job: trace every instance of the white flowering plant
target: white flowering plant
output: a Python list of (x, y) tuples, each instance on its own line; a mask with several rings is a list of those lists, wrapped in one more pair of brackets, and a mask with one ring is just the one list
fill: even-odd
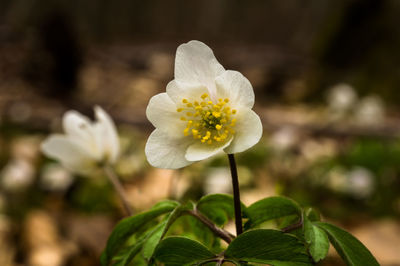
[(120, 196), (126, 211), (129, 215), (132, 213), (131, 208), (126, 198), (125, 193), (120, 183), (111, 166), (117, 161), (120, 151), (120, 146), (116, 128), (110, 116), (100, 107), (94, 107), (96, 121), (92, 122), (89, 118), (75, 111), (69, 111), (64, 114), (63, 121), (63, 128), (66, 134), (51, 134), (41, 145), (42, 152), (49, 157), (57, 160), (66, 168), (75, 173), (88, 176), (99, 168), (103, 168), (107, 176), (114, 186)]
[[(224, 69), (208, 46), (198, 41), (191, 41), (178, 47), (175, 62), (175, 78), (167, 86), (166, 92), (154, 96), (149, 102), (146, 113), (149, 120), (155, 127), (146, 144), (145, 151), (149, 163), (157, 168), (177, 169), (220, 153), (227, 153), (232, 179), (233, 195), (223, 194), (206, 195), (196, 202), (190, 201), (182, 203), (171, 200), (161, 201), (147, 211), (132, 215), (121, 185), (112, 170), (112, 165), (118, 158), (118, 140), (115, 127), (109, 116), (100, 108), (95, 109), (97, 121), (93, 122), (75, 112), (66, 114), (64, 118), (65, 135), (52, 136), (43, 143), (42, 148), (46, 154), (61, 161), (66, 167), (84, 174), (87, 168), (102, 166), (125, 203), (129, 217), (123, 219), (114, 228), (100, 259), (102, 266), (113, 265), (256, 265), (265, 264), (278, 266), (313, 265), (326, 258), (331, 243), (347, 265), (380, 265), (364, 245), (349, 233), (330, 223), (322, 222), (319, 213), (312, 208), (304, 208), (289, 198), (278, 196), (264, 198), (248, 206), (241, 203), (237, 170), (234, 154), (245, 151), (255, 145), (261, 139), (263, 128), (259, 116), (252, 110), (254, 103), (254, 91), (249, 81), (239, 72)], [(231, 221), (235, 222), (236, 234), (227, 231), (225, 227)], [(180, 230), (173, 230), (175, 224), (180, 225)], [(271, 227), (272, 220), (276, 226)]]

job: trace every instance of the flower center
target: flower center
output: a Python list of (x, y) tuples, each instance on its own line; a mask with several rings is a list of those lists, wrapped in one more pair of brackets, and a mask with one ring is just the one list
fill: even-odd
[(203, 143), (211, 144), (214, 142), (223, 142), (228, 139), (235, 133), (234, 128), (236, 121), (234, 117), (237, 111), (230, 108), (228, 98), (224, 99), (220, 98), (217, 103), (212, 101), (207, 93), (204, 93), (201, 97), (200, 101), (191, 102), (184, 98), (182, 101), (183, 107), (177, 108), (177, 112), (182, 112), (181, 121), (187, 121), (187, 125), (183, 132), (184, 136), (192, 135), (194, 139), (197, 139)]

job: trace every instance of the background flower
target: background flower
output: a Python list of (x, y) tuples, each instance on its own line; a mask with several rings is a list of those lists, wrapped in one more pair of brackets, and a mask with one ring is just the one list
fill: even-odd
[(234, 153), (241, 152), (251, 147), (258, 142), (262, 134), (262, 126), (259, 117), (251, 110), (254, 104), (254, 93), (250, 82), (240, 73), (236, 71), (225, 70), (219, 63), (210, 48), (202, 42), (196, 41), (191, 41), (178, 47), (175, 60), (175, 78), (167, 86), (166, 93), (161, 93), (151, 98), (146, 111), (147, 117), (156, 128), (150, 136), (146, 145), (145, 153), (150, 164), (156, 167), (173, 169), (183, 167), (192, 163), (209, 157), (221, 151), (228, 153)]
[(100, 107), (96, 106), (94, 109), (95, 113), (96, 121), (92, 122), (85, 116), (75, 111), (70, 111), (66, 112), (63, 118), (63, 127), (66, 135), (57, 134), (53, 134), (44, 141), (41, 146), (42, 151), (49, 157), (58, 160), (67, 168), (75, 172), (85, 174), (91, 171), (100, 163), (114, 163), (119, 155), (119, 141), (115, 126), (112, 120), (106, 112)]

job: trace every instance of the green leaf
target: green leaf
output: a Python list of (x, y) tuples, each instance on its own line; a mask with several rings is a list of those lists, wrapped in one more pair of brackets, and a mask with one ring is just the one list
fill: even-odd
[(283, 217), (291, 215), (298, 215), (299, 219), (301, 216), (301, 209), (296, 202), (290, 199), (283, 197), (269, 197), (256, 202), (250, 206), (245, 210), (245, 216), (250, 219), (245, 223), (245, 230), (252, 228), (266, 221)]
[(328, 235), (330, 241), (335, 248), (338, 253), (346, 263), (347, 265), (356, 266), (379, 266), (379, 264), (368, 249), (357, 239), (349, 233), (340, 228), (328, 223), (318, 222), (314, 223), (314, 224), (325, 231)]
[(213, 194), (211, 195), (207, 195), (201, 198), (198, 202), (196, 206), (197, 210), (199, 211), (208, 218), (212, 221), (219, 226), (225, 225), (228, 221), (234, 217), (234, 203), (232, 195), (222, 194)]
[(312, 222), (321, 221), (321, 216), (319, 212), (320, 211), (318, 211), (313, 208), (310, 207), (306, 208), (304, 212), (306, 218), (307, 216), (308, 220)]
[(327, 234), (321, 229), (318, 227), (312, 224), (312, 222), (306, 217), (304, 217), (304, 234), (306, 242), (309, 244), (309, 251), (311, 255), (315, 262), (317, 262), (325, 258), (328, 253), (330, 244), (329, 241)]
[(106, 248), (101, 256), (101, 264), (104, 266), (109, 264), (112, 258), (125, 243), (126, 240), (143, 226), (150, 221), (161, 215), (171, 211), (177, 207), (179, 203), (172, 201), (164, 201), (157, 204), (150, 210), (121, 220), (115, 227), (112, 232), (107, 242)]
[(144, 258), (144, 259), (149, 260), (152, 256), (155, 248), (159, 242), (162, 237), (167, 225), (168, 221), (166, 220), (159, 224), (152, 234), (144, 241), (144, 244), (142, 250), (142, 254)]
[(168, 230), (175, 221), (187, 211), (189, 210), (193, 210), (194, 207), (192, 202), (187, 203), (187, 204), (176, 207), (173, 212), (172, 211), (165, 222), (163, 222), (163, 226), (156, 232), (149, 237), (144, 245), (142, 253), (145, 259), (149, 260), (152, 256), (155, 249), (155, 248), (163, 237), (164, 237)]
[(277, 266), (299, 266), (312, 265), (305, 248), (302, 243), (298, 241), (295, 237), (276, 230), (266, 229), (258, 229), (245, 232), (232, 241), (225, 253), (226, 257), (238, 260), (259, 263), (265, 263)]
[(205, 261), (216, 256), (204, 246), (198, 242), (184, 237), (167, 237), (159, 243), (154, 253), (154, 258), (163, 263), (167, 266), (175, 266), (190, 265)]
[(185, 236), (198, 241), (202, 243), (206, 246), (210, 248), (211, 251), (218, 253), (222, 251), (222, 249), (220, 243), (220, 239), (206, 226), (200, 221), (196, 218), (192, 216), (186, 216), (185, 219), (187, 230), (185, 230)]
[[(143, 246), (145, 242), (144, 240), (152, 233), (149, 233), (137, 240), (136, 244), (127, 249), (127, 251), (118, 259), (121, 259), (117, 261), (112, 265), (115, 266), (124, 266), (128, 265), (135, 256), (139, 253)], [(159, 227), (156, 227), (156, 231), (158, 228)]]
[[(293, 215), (285, 216), (281, 218), (276, 219), (277, 224), (279, 229), (283, 229), (298, 223), (300, 222), (301, 217), (300, 217), (296, 214)], [(291, 231), (289, 232), (293, 233), (293, 231)]]

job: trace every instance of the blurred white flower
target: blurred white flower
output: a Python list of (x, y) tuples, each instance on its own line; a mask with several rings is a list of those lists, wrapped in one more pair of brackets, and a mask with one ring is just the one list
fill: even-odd
[(357, 121), (362, 124), (367, 124), (367, 125), (380, 123), (383, 122), (385, 113), (385, 108), (384, 103), (380, 97), (376, 96), (367, 96), (361, 100), (357, 107), (355, 116)]
[(262, 125), (259, 117), (252, 109), (254, 102), (254, 93), (250, 82), (240, 73), (236, 71), (225, 70), (216, 59), (211, 49), (203, 43), (198, 41), (191, 41), (178, 47), (175, 60), (175, 79), (167, 85), (166, 93), (161, 93), (152, 97), (146, 111), (147, 117), (156, 128), (150, 136), (146, 144), (145, 153), (150, 164), (156, 167), (175, 169), (186, 166), (194, 162), (208, 158), (222, 151), (229, 153), (238, 153), (250, 148), (258, 142), (262, 134)]
[(205, 194), (226, 193), (231, 193), (232, 189), (231, 179), (231, 175), (229, 169), (225, 167), (217, 167), (215, 168), (211, 168), (205, 180), (204, 184), (204, 188)]
[(327, 186), (333, 190), (339, 192), (346, 192), (348, 185), (347, 174), (346, 169), (340, 166), (336, 166), (330, 170), (327, 174)]
[(336, 85), (329, 90), (328, 96), (328, 100), (329, 108), (333, 111), (342, 113), (347, 112), (353, 107), (357, 100), (357, 95), (353, 87), (349, 85), (344, 83), (341, 83)]
[(73, 183), (74, 179), (73, 175), (66, 169), (58, 164), (54, 163), (50, 164), (47, 164), (42, 170), (40, 180), (40, 184), (44, 189), (54, 191), (61, 191), (65, 190)]
[(327, 175), (327, 184), (332, 190), (350, 195), (356, 198), (365, 198), (371, 195), (374, 189), (374, 174), (369, 170), (363, 167), (356, 166), (349, 170), (339, 166), (336, 166), (329, 171)]
[(332, 157), (336, 155), (338, 149), (337, 144), (336, 142), (330, 139), (326, 138), (326, 139), (313, 140), (311, 139), (303, 141), (300, 148), (303, 155), (309, 162), (312, 162), (320, 159)]
[(363, 167), (354, 167), (353, 169), (348, 172), (348, 185), (347, 189), (348, 193), (349, 193), (358, 198), (365, 198), (369, 196), (373, 191), (374, 187), (373, 188), (374, 182), (374, 174), (369, 170)]
[(4, 189), (11, 191), (15, 191), (23, 189), (31, 185), (34, 180), (35, 169), (32, 164), (25, 160), (17, 159), (10, 161), (2, 170), (0, 174), (1, 179), (1, 183)]
[(64, 114), (63, 121), (63, 127), (66, 135), (57, 134), (53, 134), (44, 141), (41, 146), (43, 153), (49, 157), (60, 161), (63, 166), (72, 171), (84, 174), (90, 173), (94, 169), (101, 163), (115, 163), (119, 155), (120, 146), (116, 129), (112, 120), (106, 112), (101, 108), (97, 106), (94, 108), (96, 121), (92, 122), (85, 116), (75, 111), (69, 111)]
[(276, 131), (271, 137), (270, 140), (271, 147), (278, 151), (285, 151), (290, 149), (296, 144), (299, 139), (299, 133), (294, 127), (286, 126), (285, 126)]

